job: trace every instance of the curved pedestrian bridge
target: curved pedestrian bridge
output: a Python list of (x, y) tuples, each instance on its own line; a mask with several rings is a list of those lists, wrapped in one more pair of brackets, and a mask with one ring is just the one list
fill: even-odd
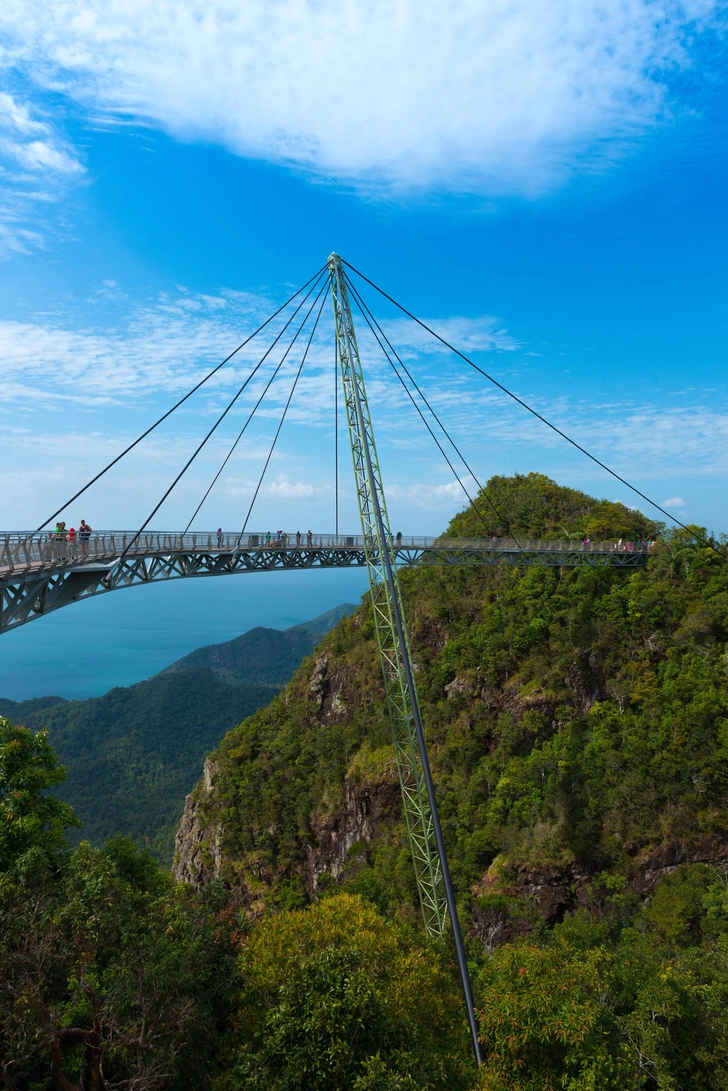
[[(363, 567), (367, 556), (376, 560), (376, 547), (359, 536), (322, 534), (285, 535), (278, 541), (263, 533), (201, 533), (110, 531), (93, 534), (87, 541), (62, 539), (52, 534), (0, 533), (0, 633), (80, 599), (130, 586), (179, 578), (204, 577), (294, 569)], [(400, 568), (422, 564), (453, 565), (501, 564), (567, 566), (600, 564), (632, 569), (646, 563), (649, 548), (643, 543), (592, 542), (510, 539), (458, 539), (399, 536), (391, 542), (392, 556)]]

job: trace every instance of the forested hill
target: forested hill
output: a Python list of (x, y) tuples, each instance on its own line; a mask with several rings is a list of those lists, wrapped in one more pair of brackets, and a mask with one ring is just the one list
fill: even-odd
[(192, 667), (204, 667), (226, 682), (233, 684), (282, 686), (286, 684), (305, 656), (311, 653), (322, 636), (329, 632), (340, 619), (356, 609), (355, 604), (345, 603), (305, 623), (282, 630), (257, 627), (230, 641), (199, 648), (171, 665), (165, 670), (177, 672)]
[(354, 606), (347, 603), (309, 622), (283, 631), (259, 627), (231, 641), (199, 649), (152, 678), (129, 687), (118, 687), (99, 698), (69, 701), (59, 697), (47, 697), (21, 702), (0, 699), (0, 716), (35, 729), (49, 728), (51, 742), (67, 769), (67, 779), (57, 790), (61, 798), (71, 804), (81, 821), (81, 828), (68, 835), (74, 843), (85, 838), (97, 845), (116, 833), (127, 834), (149, 847), (163, 863), (171, 863), (174, 837), (186, 796), (201, 774), (204, 757), (233, 725), (270, 701), (326, 632)]
[[(420, 696), (467, 946), (483, 1065), (475, 1071), (450, 943), (426, 939), (420, 924), (372, 623), (366, 602), (327, 635), (271, 704), (233, 728), (205, 764), (203, 779), (187, 801), (178, 839), (177, 883), (134, 844), (117, 837), (101, 848), (64, 846), (62, 829), (74, 820), (68, 807), (48, 791), (62, 776), (46, 735), (0, 722), (0, 1060), (8, 1091), (99, 1085), (179, 1091), (395, 1091), (724, 1091), (728, 1086), (728, 564), (697, 530), (661, 532), (645, 569), (513, 567), (408, 570), (402, 576)], [(603, 517), (599, 537), (652, 537), (657, 529), (636, 513), (530, 476), (489, 482), (502, 514), (527, 538), (543, 538), (553, 526), (592, 536), (588, 520)], [(183, 724), (191, 694), (175, 704), (175, 690), (191, 672), (225, 686), (209, 669), (190, 666), (158, 676), (172, 715)], [(471, 510), (453, 524), (478, 519)]]
[[(623, 882), (641, 894), (682, 860), (716, 861), (728, 855), (728, 679), (724, 646), (728, 635), (728, 571), (723, 555), (684, 531), (663, 533), (646, 569), (629, 572), (605, 567), (420, 569), (402, 574), (418, 684), (451, 863), (466, 920), (486, 932), (491, 926), (504, 937), (527, 927), (529, 904), (551, 923), (577, 904), (602, 905), (609, 890)], [(343, 882), (386, 907), (418, 918), (409, 854), (402, 818), (372, 620), (366, 604), (336, 627), (273, 703), (235, 728), (211, 756), (206, 779), (190, 799), (178, 842), (178, 874), (196, 883), (216, 870), (251, 904), (303, 902), (324, 885)], [(487, 487), (509, 527), (531, 537), (543, 537), (556, 528), (605, 538), (654, 536), (659, 527), (620, 504), (596, 500), (534, 475), (494, 479)], [(478, 517), (472, 510), (454, 518), (449, 533), (467, 533)], [(483, 497), (476, 502), (485, 520), (493, 510)]]
[(456, 537), (479, 537), (484, 535), (535, 537), (544, 540), (582, 539), (588, 537), (595, 541), (614, 539), (634, 540), (653, 538), (662, 526), (645, 517), (641, 512), (607, 500), (598, 500), (580, 491), (560, 486), (542, 474), (531, 473), (511, 477), (495, 476), (488, 482), (486, 494), (452, 520), (448, 533)]

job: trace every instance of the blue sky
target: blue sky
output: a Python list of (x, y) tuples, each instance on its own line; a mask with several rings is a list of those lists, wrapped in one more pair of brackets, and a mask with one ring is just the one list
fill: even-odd
[[(304, 0), (157, 4), (8, 0), (0, 17), (0, 254), (0, 366), (3, 376), (3, 522), (9, 529), (33, 526), (242, 338), (336, 249), (623, 476), (685, 521), (727, 532), (728, 468), (726, 130), (725, 7), (705, 0), (579, 4), (563, 0), (444, 4), (347, 1), (335, 7)], [(535, 469), (597, 495), (637, 503), (631, 495), (447, 355), (429, 345), (368, 290), (365, 296), (452, 429), (478, 477)], [(251, 521), (254, 529), (333, 527), (333, 359), (329, 310)], [(393, 524), (414, 533), (438, 533), (463, 501), (444, 463), (404, 404), (372, 344), (361, 337)], [(145, 444), (124, 473), (113, 473), (65, 516), (100, 526), (138, 526), (254, 360), (252, 355)], [(259, 426), (252, 428), (197, 522), (201, 527), (240, 526), (293, 374), (286, 368)], [(156, 526), (183, 527), (244, 418), (234, 414), (156, 519)], [(347, 454), (342, 445), (342, 529), (357, 529)]]

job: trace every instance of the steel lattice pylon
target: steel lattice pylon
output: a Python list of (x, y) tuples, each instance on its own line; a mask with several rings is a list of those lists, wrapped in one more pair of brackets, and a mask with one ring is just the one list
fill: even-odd
[(425, 927), (429, 934), (442, 935), (447, 917), (446, 895), (423, 765), (423, 757), (416, 730), (417, 698), (413, 683), (408, 686), (409, 646), (400, 587), (393, 555), (392, 539), (363, 376), (343, 270), (338, 255), (332, 253), (329, 262), (338, 354), (373, 611), (406, 821)]
[(413, 671), (403, 605), (372, 425), (341, 258), (334, 253), (328, 258), (338, 354), (375, 625), (406, 821), (425, 927), (429, 934), (442, 936), (449, 915), (476, 1062), (483, 1063), (468, 968), (438, 813)]

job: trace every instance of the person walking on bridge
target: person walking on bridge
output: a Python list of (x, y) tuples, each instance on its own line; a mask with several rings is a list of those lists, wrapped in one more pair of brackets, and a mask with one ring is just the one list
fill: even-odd
[(89, 548), (89, 542), (92, 531), (92, 529), (83, 518), (79, 525), (78, 537), (81, 544), (81, 556), (88, 556)]
[(307, 533), (307, 548), (311, 548), (313, 544), (313, 538), (312, 531), (309, 529)]
[(67, 539), (69, 546), (69, 554), (72, 558), (75, 556), (77, 531), (72, 526), (68, 532)]
[(401, 548), (402, 544), (402, 533), (400, 530), (396, 535), (396, 540), (395, 538), (396, 546), (397, 548)]
[(57, 559), (64, 559), (66, 555), (66, 549), (65, 545), (66, 537), (66, 527), (65, 522), (61, 521), (62, 522), (57, 522), (54, 533), (54, 541), (56, 556)]
[(296, 547), (300, 549), (302, 537), (300, 531), (296, 531)]

